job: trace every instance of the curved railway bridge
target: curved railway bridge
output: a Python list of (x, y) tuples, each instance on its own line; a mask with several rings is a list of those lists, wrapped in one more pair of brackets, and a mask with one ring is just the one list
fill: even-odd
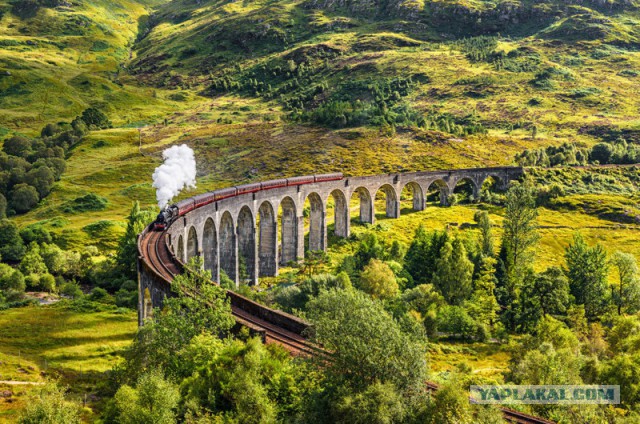
[[(304, 257), (304, 202), (308, 199), (311, 205), (309, 213), (309, 250), (327, 250), (327, 204), (330, 197), (334, 199), (335, 235), (348, 238), (350, 231), (350, 202), (353, 196), (360, 200), (360, 221), (374, 223), (374, 203), (377, 193), (383, 193), (386, 200), (386, 216), (394, 218), (400, 217), (400, 193), (408, 186), (413, 194), (413, 210), (423, 210), (426, 206), (426, 194), (433, 186), (439, 190), (441, 203), (446, 205), (446, 199), (460, 181), (469, 181), (476, 196), (484, 181), (490, 177), (494, 179), (499, 188), (505, 188), (511, 180), (520, 178), (523, 172), (522, 168), (502, 167), (382, 175), (376, 176), (343, 178), (341, 174), (301, 177), (236, 187), (197, 196), (175, 205), (176, 215), (163, 231), (154, 231), (152, 224), (138, 236), (139, 325), (152, 315), (153, 308), (162, 306), (163, 298), (173, 295), (170, 286), (174, 276), (182, 272), (185, 262), (195, 255), (201, 255), (216, 282), (219, 278), (221, 268), (238, 283), (239, 254), (245, 258), (251, 282), (257, 282), (258, 276), (277, 276), (279, 265)], [(294, 354), (326, 353), (305, 338), (307, 323), (292, 315), (263, 306), (232, 291), (227, 291), (234, 317), (238, 324), (261, 336), (264, 342), (280, 344)], [(527, 415), (504, 407), (505, 420), (515, 423), (551, 423), (546, 420)], [(426, 385), (431, 391), (438, 388), (432, 382)], [(282, 236), (278, 242), (278, 230)]]

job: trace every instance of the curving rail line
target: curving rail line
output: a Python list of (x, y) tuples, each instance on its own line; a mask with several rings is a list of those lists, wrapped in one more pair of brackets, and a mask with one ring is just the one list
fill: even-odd
[[(259, 334), (266, 343), (276, 343), (281, 345), (286, 349), (294, 354), (311, 354), (319, 349), (300, 335), (279, 327), (245, 311), (236, 305), (231, 305), (231, 311), (237, 323), (248, 328), (253, 332)], [(149, 231), (142, 234), (139, 243), (139, 250), (154, 273), (168, 284), (182, 271), (182, 267), (175, 260), (167, 245), (164, 232)]]
[[(237, 306), (232, 304), (231, 309), (237, 323), (248, 328), (255, 333), (260, 334), (265, 343), (275, 343), (282, 346), (294, 355), (310, 355), (314, 353), (327, 354), (322, 349), (306, 340), (303, 336), (282, 328), (250, 313)], [(166, 232), (144, 231), (140, 236), (138, 242), (138, 250), (142, 258), (156, 276), (168, 284), (182, 271), (182, 266), (173, 255), (169, 249), (166, 239)], [(551, 421), (505, 407), (500, 407), (506, 422), (517, 424), (555, 424)], [(426, 385), (428, 392), (438, 390), (438, 385), (428, 381)], [(228, 297), (238, 295), (227, 290)]]

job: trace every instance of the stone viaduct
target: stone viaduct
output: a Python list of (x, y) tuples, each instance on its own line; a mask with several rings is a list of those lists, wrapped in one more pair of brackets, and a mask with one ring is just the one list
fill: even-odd
[[(175, 220), (167, 230), (170, 248), (178, 259), (185, 262), (195, 255), (202, 256), (205, 268), (211, 271), (214, 280), (219, 282), (221, 269), (237, 284), (240, 279), (240, 269), (245, 266), (249, 282), (256, 284), (260, 276), (276, 276), (280, 266), (305, 257), (305, 213), (308, 217), (308, 251), (327, 250), (327, 207), (329, 200), (333, 200), (335, 235), (341, 237), (349, 237), (351, 224), (350, 207), (352, 198), (359, 200), (359, 221), (374, 224), (376, 195), (384, 195), (387, 217), (396, 218), (400, 217), (400, 196), (404, 188), (409, 188), (413, 199), (413, 210), (418, 211), (426, 209), (426, 193), (439, 189), (441, 205), (446, 205), (448, 196), (453, 193), (459, 183), (465, 181), (471, 184), (474, 197), (478, 197), (483, 184), (490, 176), (495, 182), (496, 188), (505, 189), (511, 180), (520, 178), (523, 173), (522, 168), (510, 167), (486, 168), (404, 173), (359, 177), (346, 177), (340, 180), (313, 183), (258, 191), (223, 199), (193, 210)], [(305, 203), (308, 199), (310, 207), (305, 211)]]

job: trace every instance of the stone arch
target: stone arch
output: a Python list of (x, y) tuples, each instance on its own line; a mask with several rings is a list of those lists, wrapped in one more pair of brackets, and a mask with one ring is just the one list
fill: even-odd
[[(256, 237), (255, 222), (253, 214), (249, 207), (245, 205), (241, 209), (238, 215), (237, 226), (239, 265), (242, 263), (243, 268), (246, 267), (247, 279), (252, 282), (257, 282), (256, 255)], [(239, 278), (243, 277), (242, 274), (244, 270), (239, 270)]]
[(177, 249), (177, 257), (180, 261), (184, 261), (185, 260), (184, 253), (184, 243), (183, 236), (181, 233), (178, 238)]
[(412, 206), (413, 211), (421, 211), (425, 209), (425, 198), (423, 190), (421, 186), (413, 181), (406, 183), (401, 192), (401, 196), (405, 190), (409, 190), (411, 192), (412, 200), (413, 205)]
[(343, 191), (337, 188), (336, 190), (332, 191), (330, 195), (333, 199), (334, 203), (334, 234), (339, 237), (345, 238), (349, 237), (350, 230), (349, 225), (349, 205), (346, 197)]
[(452, 193), (460, 194), (461, 192), (466, 193), (469, 197), (468, 201), (475, 201), (479, 196), (479, 190), (478, 185), (475, 180), (471, 177), (463, 176), (454, 181), (450, 189)]
[(373, 200), (370, 191), (365, 187), (359, 187), (354, 190), (352, 197), (357, 195), (359, 200), (360, 205), (359, 212), (359, 222), (373, 224), (375, 219), (374, 212)]
[(425, 199), (428, 200), (432, 197), (434, 192), (439, 192), (439, 199), (440, 205), (445, 206), (448, 204), (449, 189), (446, 183), (442, 179), (438, 179), (429, 183), (427, 187)]
[(204, 266), (205, 270), (211, 271), (212, 278), (216, 281), (219, 281), (218, 268), (218, 242), (215, 224), (212, 218), (208, 218), (204, 225), (202, 240), (202, 251)]
[(295, 203), (291, 197), (284, 197), (280, 203), (281, 223), (281, 250), (280, 261), (281, 265), (285, 265), (293, 261), (297, 261), (298, 251), (298, 220)]
[(383, 193), (385, 198), (385, 213), (386, 217), (391, 218), (398, 218), (400, 215), (399, 200), (395, 190), (390, 184), (385, 184), (378, 188), (376, 195), (376, 199), (380, 193)]
[(194, 226), (191, 226), (188, 232), (187, 242), (186, 259), (186, 263), (192, 258), (198, 255), (198, 237), (197, 232)]
[(320, 251), (326, 249), (326, 232), (325, 211), (322, 199), (317, 193), (313, 192), (306, 197), (310, 204), (309, 217), (309, 232), (308, 251)]
[(237, 239), (232, 215), (227, 211), (225, 211), (222, 216), (219, 227), (219, 244), (220, 270), (225, 272), (231, 280), (237, 283)]
[(278, 244), (277, 233), (277, 221), (272, 204), (265, 200), (260, 206), (258, 212), (259, 218), (259, 222), (258, 226), (259, 230), (258, 253), (259, 273), (260, 276), (276, 276), (278, 272), (277, 257), (277, 248)]

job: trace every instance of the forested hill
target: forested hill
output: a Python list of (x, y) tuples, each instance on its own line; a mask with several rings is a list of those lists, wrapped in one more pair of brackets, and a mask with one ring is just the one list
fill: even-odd
[[(639, 1), (568, 1), (392, 0), (370, 1), (341, 0), (223, 1), (189, 0), (164, 1), (42, 0), (12, 1), (0, 1), (2, 59), (0, 63), (0, 108), (12, 110), (0, 119), (5, 132), (13, 127), (38, 126), (52, 119), (72, 118), (88, 106), (95, 106), (125, 121), (159, 119), (159, 115), (143, 109), (150, 103), (161, 109), (169, 101), (182, 101), (194, 93), (213, 98), (227, 94), (256, 98), (292, 121), (316, 124), (330, 128), (355, 127), (360, 125), (407, 127), (461, 137), (498, 130), (548, 131), (559, 138), (593, 136), (635, 124), (637, 81), (640, 68), (637, 48), (640, 44)], [(167, 99), (144, 87), (163, 88), (177, 91)]]

